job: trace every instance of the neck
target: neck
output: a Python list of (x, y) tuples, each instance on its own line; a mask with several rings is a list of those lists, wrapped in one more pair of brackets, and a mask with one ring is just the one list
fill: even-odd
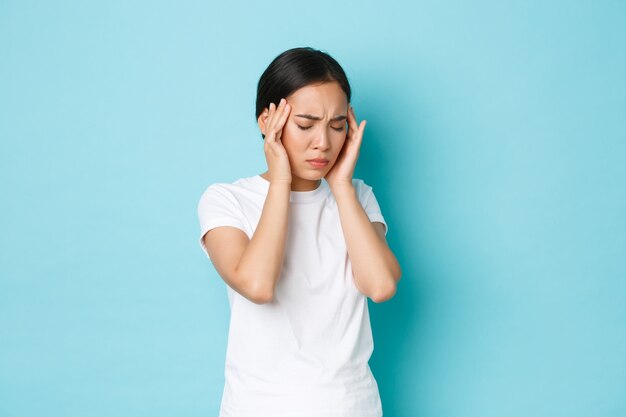
[[(312, 191), (318, 188), (321, 184), (322, 179), (314, 180), (310, 180), (302, 178), (292, 174), (291, 191)], [(269, 181), (269, 175), (267, 171), (262, 174), (260, 174), (263, 178)]]

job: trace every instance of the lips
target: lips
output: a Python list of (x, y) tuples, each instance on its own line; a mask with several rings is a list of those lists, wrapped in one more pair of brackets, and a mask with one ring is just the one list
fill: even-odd
[(319, 158), (315, 158), (317, 159), (312, 159), (306, 161), (321, 163), (325, 163), (329, 161), (327, 159)]

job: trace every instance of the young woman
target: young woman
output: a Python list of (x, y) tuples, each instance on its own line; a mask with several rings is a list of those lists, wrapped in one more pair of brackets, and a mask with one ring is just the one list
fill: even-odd
[(201, 231), (200, 244), (227, 285), (231, 313), (225, 369), (225, 383), (220, 412), (220, 417), (381, 417), (382, 409), (377, 383), (368, 365), (373, 348), (367, 297), (379, 303), (393, 297), (402, 272), (386, 241), (387, 226), (371, 187), (353, 176), (366, 122), (358, 124), (350, 103), (351, 91), (346, 75), (340, 65), (326, 53), (310, 48), (293, 48), (277, 56), (261, 76), (257, 88), (256, 117), (261, 133), (268, 170), (261, 174), (239, 179), (231, 183), (216, 183), (209, 186), (199, 199), (198, 210)]

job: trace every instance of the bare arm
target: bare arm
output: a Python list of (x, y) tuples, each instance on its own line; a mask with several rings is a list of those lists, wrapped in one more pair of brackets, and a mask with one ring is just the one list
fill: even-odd
[(273, 290), (279, 277), (283, 260), (287, 226), (287, 215), (289, 200), (290, 185), (285, 183), (278, 183), (270, 186), (257, 227), (251, 239), (240, 229), (232, 226), (219, 226), (208, 231), (203, 238), (204, 243), (211, 260), (222, 279), (234, 290), (254, 303), (261, 304), (271, 301), (273, 294)]
[(275, 287), (280, 275), (284, 258), (288, 223), (288, 218), (292, 176), (288, 156), (281, 142), (282, 131), (291, 107), (283, 98), (277, 108), (272, 102), (258, 118), (259, 126), (264, 135), (264, 150), (269, 169), (270, 184), (259, 221), (251, 239), (246, 236), (243, 232), (232, 227), (215, 228), (220, 232), (208, 232), (205, 236), (205, 244), (220, 274), (232, 288), (255, 303), (262, 304), (272, 300)]
[(288, 222), (290, 183), (270, 183), (269, 189), (258, 225), (253, 235), (241, 257), (235, 272), (248, 283), (250, 292), (257, 295), (258, 299), (265, 302), (271, 301), (274, 289), (280, 275), (284, 258)]
[(358, 199), (354, 187), (347, 184), (333, 190), (338, 205), (341, 223), (353, 272), (356, 288), (377, 303), (390, 299), (395, 294), (397, 284), (401, 276), (401, 268), (395, 256), (389, 247), (383, 233), (383, 225), (378, 226), (369, 219)]

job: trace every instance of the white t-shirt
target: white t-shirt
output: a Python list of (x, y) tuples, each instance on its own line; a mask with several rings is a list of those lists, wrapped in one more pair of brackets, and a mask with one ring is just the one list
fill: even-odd
[[(231, 313), (225, 367), (225, 381), (219, 417), (382, 417), (382, 407), (377, 384), (368, 363), (373, 351), (373, 343), (367, 299), (355, 286), (336, 201), (326, 180), (322, 179), (319, 187), (311, 191), (291, 191), (288, 228), (283, 266), (271, 303), (255, 304), (226, 285)], [(240, 228), (251, 238), (258, 224), (270, 183), (258, 174), (229, 183), (211, 184), (202, 195), (198, 205), (201, 247), (208, 256), (203, 240), (204, 234), (210, 229), (225, 225)], [(370, 220), (383, 223), (387, 234), (387, 226), (371, 187), (358, 178), (352, 180), (360, 202)]]

